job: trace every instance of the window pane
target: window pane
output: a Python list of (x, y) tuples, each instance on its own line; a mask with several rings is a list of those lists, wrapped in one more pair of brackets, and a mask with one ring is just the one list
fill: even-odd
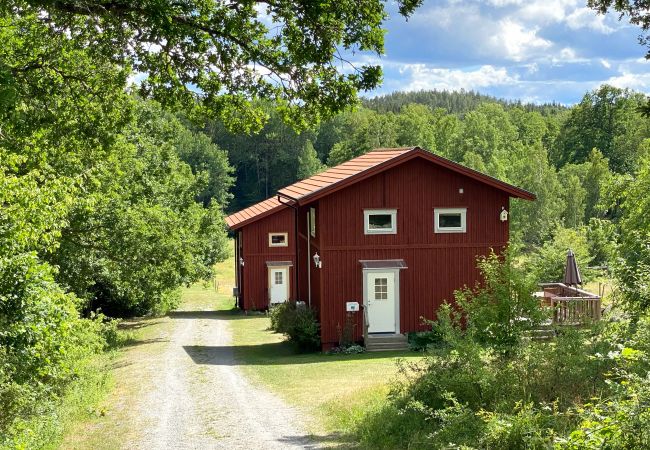
[(278, 285), (282, 284), (283, 283), (282, 279), (283, 277), (283, 273), (281, 272), (275, 272), (275, 284)]
[(273, 235), (271, 236), (271, 240), (272, 244), (284, 244), (285, 242), (285, 235), (281, 234), (276, 234), (278, 235)]
[(462, 226), (461, 219), (461, 213), (448, 213), (444, 214), (439, 214), (439, 228), (459, 228)]
[(370, 214), (368, 219), (369, 221), (369, 229), (392, 229), (392, 214)]
[(374, 283), (374, 291), (375, 289), (374, 296), (375, 300), (387, 300), (388, 296), (387, 297), (388, 287), (387, 282), (387, 278), (375, 278)]

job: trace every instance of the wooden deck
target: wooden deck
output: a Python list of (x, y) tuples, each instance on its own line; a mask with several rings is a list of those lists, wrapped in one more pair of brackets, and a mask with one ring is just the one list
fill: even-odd
[(560, 283), (545, 283), (541, 285), (543, 291), (538, 294), (542, 306), (548, 308), (552, 309), (552, 320), (553, 324), (562, 325), (579, 325), (600, 320), (602, 313), (602, 308), (601, 297), (592, 293)]

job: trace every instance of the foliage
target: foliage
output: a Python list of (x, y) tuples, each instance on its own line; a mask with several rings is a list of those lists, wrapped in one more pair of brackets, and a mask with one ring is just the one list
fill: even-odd
[[(146, 75), (138, 88), (143, 97), (151, 97), (170, 107), (183, 107), (223, 119), (232, 128), (257, 131), (265, 121), (264, 111), (256, 104), (256, 99), (272, 99), (286, 121), (303, 127), (355, 103), (357, 91), (374, 89), (381, 81), (381, 68), (375, 65), (354, 66), (339, 54), (339, 49), (383, 53), (384, 43), (383, 22), (388, 18), (382, 1), (377, 0), (312, 2), (284, 0), (266, 3), (260, 7), (245, 1), (229, 3), (193, 1), (184, 2), (164, 1), (133, 3), (127, 2), (18, 0), (4, 3), (0, 14), (31, 16), (37, 25), (51, 27), (51, 32), (63, 35), (74, 49), (89, 51), (97, 61), (108, 61)], [(50, 53), (26, 62), (35, 72), (44, 67), (56, 71), (65, 70)], [(399, 14), (408, 18), (420, 4), (421, 0), (399, 0)], [(350, 70), (339, 70), (340, 64), (345, 64)], [(20, 66), (12, 66), (11, 71), (20, 70)]]
[[(443, 337), (435, 327), (432, 327), (432, 330), (428, 331), (416, 332), (412, 332), (408, 334), (408, 338), (409, 348), (414, 351), (423, 351), (427, 350), (431, 346), (435, 346), (443, 344)], [(430, 324), (433, 322), (429, 322)]]
[(467, 319), (465, 329), (456, 312), (448, 306), (441, 309), (438, 320), (432, 323), (433, 329), (441, 335), (446, 345), (429, 347), (424, 363), (403, 366), (404, 379), (393, 386), (387, 402), (370, 411), (357, 422), (356, 436), (365, 446), (375, 448), (502, 448), (506, 449), (545, 448), (646, 448), (649, 439), (647, 406), (650, 381), (647, 374), (650, 367), (650, 336), (647, 315), (636, 321), (599, 323), (585, 329), (563, 329), (553, 342), (514, 340), (505, 353), (482, 339), (482, 326)]
[(635, 180), (629, 183), (623, 194), (624, 200), (621, 205), (622, 215), (620, 226), (621, 237), (620, 248), (620, 255), (621, 259), (616, 272), (621, 282), (621, 288), (628, 306), (634, 311), (645, 310), (650, 307), (650, 201), (648, 194), (650, 187), (650, 158), (646, 158), (642, 163)]
[[(59, 248), (47, 259), (60, 268), (58, 279), (82, 298), (88, 299), (87, 310), (99, 308), (110, 315), (143, 314), (154, 311), (163, 312), (173, 306), (178, 298), (176, 290), (179, 286), (210, 277), (212, 264), (225, 257), (226, 238), (218, 203), (205, 208), (196, 201), (198, 194), (204, 192), (204, 184), (179, 157), (172, 137), (180, 125), (164, 115), (154, 104), (138, 103), (135, 112), (135, 120), (124, 133), (124, 137), (111, 150), (109, 163), (98, 162), (95, 167), (94, 183), (86, 188), (86, 195), (78, 196), (69, 216), (69, 224), (63, 229)], [(215, 192), (218, 198), (224, 198), (224, 192)]]
[(573, 251), (584, 283), (588, 281), (592, 273), (586, 268), (592, 264), (593, 255), (590, 250), (591, 248), (587, 238), (588, 234), (586, 227), (572, 228), (566, 228), (559, 225), (553, 230), (552, 237), (530, 255), (530, 269), (529, 278), (536, 282), (562, 282), (566, 265), (567, 253), (569, 249)]
[[(65, 293), (54, 281), (51, 268), (40, 262), (32, 252), (0, 259), (0, 411), (0, 436), (10, 439), (21, 433), (20, 424), (36, 414), (48, 413), (52, 405), (65, 391), (66, 386), (79, 375), (80, 365), (85, 358), (101, 350), (105, 341), (100, 337), (102, 326), (101, 320), (80, 319), (76, 310), (77, 300), (73, 295)], [(0, 437), (0, 446), (5, 442)]]
[(466, 327), (466, 333), (475, 341), (497, 350), (506, 351), (518, 343), (524, 331), (532, 329), (543, 319), (538, 302), (532, 295), (534, 288), (523, 270), (515, 266), (513, 259), (513, 250), (507, 249), (502, 256), (493, 252), (487, 256), (479, 258), (477, 264), (481, 274), (482, 282), (473, 288), (466, 288), (456, 291), (454, 298), (461, 314), (451, 314), (443, 309), (439, 313), (439, 317), (447, 312), (449, 318), (457, 322), (457, 326), (461, 326), (459, 319), (461, 315)]
[(296, 302), (285, 302), (271, 308), (270, 312), (271, 324), (271, 329), (288, 337), (289, 341), (295, 344), (300, 350), (307, 351), (312, 351), (320, 348), (320, 328), (315, 311), (307, 307), (303, 304), (296, 304)]
[(364, 347), (360, 345), (356, 344), (344, 346), (339, 346), (332, 349), (327, 352), (327, 354), (335, 355), (338, 354), (347, 355), (364, 353), (366, 351)]
[(311, 141), (306, 140), (302, 151), (298, 156), (298, 167), (296, 177), (299, 180), (308, 178), (322, 171), (326, 168), (318, 158), (318, 156)]
[(646, 99), (644, 95), (606, 85), (594, 91), (587, 93), (576, 107), (572, 109), (560, 132), (554, 158), (560, 166), (570, 162), (585, 162), (593, 148), (597, 148), (609, 160), (611, 169), (620, 173), (634, 170), (637, 164), (636, 157), (637, 149), (644, 139), (650, 137), (650, 128), (646, 121), (638, 119), (638, 109)]

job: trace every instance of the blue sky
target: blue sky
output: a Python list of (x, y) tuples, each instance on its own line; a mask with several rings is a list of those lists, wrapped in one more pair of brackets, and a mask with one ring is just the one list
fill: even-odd
[(602, 16), (585, 7), (586, 0), (477, 0), (469, 1), (447, 0), (439, 1), (425, 0), (423, 6), (407, 21), (396, 13), (396, 5), (388, 5), (391, 16), (387, 24), (385, 56), (358, 54), (352, 58), (357, 64), (367, 62), (383, 65), (385, 81), (381, 87), (364, 95), (371, 96), (397, 91), (411, 91), (424, 89), (473, 90), (498, 97), (538, 103), (555, 101), (569, 105), (580, 101), (585, 92), (605, 83), (650, 93), (649, 63), (644, 58), (646, 49), (638, 43), (639, 28), (631, 25), (624, 19), (619, 22), (616, 15)]

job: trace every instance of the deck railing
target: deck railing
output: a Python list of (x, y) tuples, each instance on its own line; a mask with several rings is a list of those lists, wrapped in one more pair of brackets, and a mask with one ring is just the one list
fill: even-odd
[(542, 305), (552, 309), (552, 317), (553, 323), (560, 325), (580, 325), (586, 323), (600, 320), (602, 308), (601, 297), (586, 291), (559, 283), (549, 283), (542, 285), (543, 291)]

